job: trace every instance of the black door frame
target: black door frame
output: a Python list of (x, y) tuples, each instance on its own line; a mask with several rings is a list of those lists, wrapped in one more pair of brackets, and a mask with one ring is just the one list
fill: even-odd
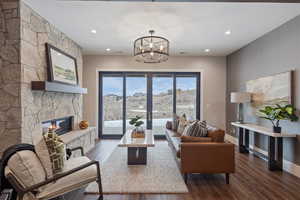
[[(128, 74), (135, 75), (142, 75), (146, 77), (147, 85), (147, 110), (146, 119), (147, 123), (146, 124), (147, 128), (152, 129), (152, 112), (153, 104), (152, 99), (153, 95), (152, 92), (153, 76), (158, 75), (162, 76), (164, 75), (173, 77), (173, 91), (176, 91), (177, 81), (177, 77), (196, 77), (197, 82), (196, 97), (196, 118), (200, 120), (201, 106), (201, 72), (164, 72), (134, 71), (119, 72), (113, 71), (99, 71), (99, 96), (98, 103), (99, 101), (98, 112), (98, 137), (106, 139), (120, 139), (126, 131), (126, 77)], [(123, 134), (113, 135), (107, 135), (109, 134), (104, 135), (102, 134), (103, 128), (103, 105), (103, 89), (103, 77), (108, 76), (122, 77), (123, 81), (123, 108), (122, 112), (123, 122)], [(176, 92), (173, 92), (173, 112), (176, 113)], [(165, 135), (156, 135), (154, 139), (165, 139)]]

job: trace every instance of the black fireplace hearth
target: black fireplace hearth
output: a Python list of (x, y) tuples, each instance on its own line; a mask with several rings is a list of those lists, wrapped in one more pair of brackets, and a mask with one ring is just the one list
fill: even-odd
[(42, 122), (42, 127), (43, 129), (52, 128), (50, 127), (54, 128), (55, 126), (56, 130), (55, 132), (59, 135), (62, 135), (68, 132), (72, 131), (73, 127), (73, 122), (74, 118), (73, 116), (69, 116), (69, 117), (60, 118), (46, 121)]

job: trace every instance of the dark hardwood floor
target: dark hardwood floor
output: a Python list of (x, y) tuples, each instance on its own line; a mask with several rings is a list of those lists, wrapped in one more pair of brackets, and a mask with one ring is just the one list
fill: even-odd
[[(300, 200), (300, 179), (286, 172), (272, 172), (267, 169), (267, 163), (263, 160), (252, 155), (239, 154), (236, 150), (236, 173), (230, 176), (230, 185), (225, 185), (224, 175), (218, 174), (213, 175), (199, 174), (194, 174), (189, 177), (188, 186), (190, 193), (185, 195), (150, 195), (146, 194), (130, 195), (104, 195), (104, 200), (199, 200), (251, 200)], [(103, 140), (97, 144), (96, 148), (91, 151), (88, 156), (92, 159), (98, 160), (101, 162), (107, 158), (118, 143), (118, 140)], [(97, 195), (84, 195), (82, 190), (66, 195), (65, 199), (72, 200), (97, 200)], [(158, 141), (162, 143), (166, 141)]]

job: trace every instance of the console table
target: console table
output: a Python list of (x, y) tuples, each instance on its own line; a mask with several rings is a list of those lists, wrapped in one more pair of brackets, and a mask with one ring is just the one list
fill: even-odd
[[(251, 131), (255, 134), (260, 134), (264, 135), (268, 137), (268, 166), (269, 170), (282, 170), (283, 166), (283, 138), (295, 138), (297, 134), (278, 133), (274, 133), (272, 130), (265, 127), (253, 124), (241, 124), (236, 122), (232, 122), (231, 125), (238, 128), (239, 129), (238, 134), (238, 140), (239, 152), (242, 153), (249, 153), (250, 148), (249, 147), (249, 132)], [(253, 151), (255, 150), (250, 150)]]

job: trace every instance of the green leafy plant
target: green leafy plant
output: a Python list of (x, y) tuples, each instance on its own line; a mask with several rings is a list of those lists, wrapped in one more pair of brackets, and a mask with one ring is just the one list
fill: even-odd
[(135, 126), (136, 128), (139, 127), (145, 123), (141, 120), (143, 118), (141, 116), (137, 116), (133, 118), (131, 118), (131, 121), (130, 119), (129, 124)]
[(266, 119), (272, 122), (273, 126), (275, 127), (279, 127), (280, 123), (280, 119), (281, 120), (298, 121), (298, 116), (295, 114), (296, 110), (293, 106), (294, 105), (289, 104), (284, 106), (278, 104), (274, 106), (267, 106), (263, 109), (262, 109), (258, 111), (264, 115), (259, 117), (265, 119)]

